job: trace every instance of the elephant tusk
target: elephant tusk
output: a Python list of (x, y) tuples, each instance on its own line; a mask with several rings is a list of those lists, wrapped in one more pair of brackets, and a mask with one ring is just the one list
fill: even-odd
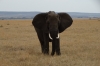
[(59, 32), (58, 35), (56, 38), (57, 39), (59, 39)]
[(49, 32), (49, 37), (52, 41), (53, 40), (50, 34)]

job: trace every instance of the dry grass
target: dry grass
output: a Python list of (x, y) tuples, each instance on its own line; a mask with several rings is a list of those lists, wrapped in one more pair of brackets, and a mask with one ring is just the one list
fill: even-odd
[[(62, 55), (60, 56), (58, 56), (54, 55), (53, 57), (50, 55), (43, 55), (41, 52), (41, 50), (39, 42), (35, 32), (34, 28), (31, 23), (31, 20), (0, 20), (0, 66), (100, 66), (100, 21), (96, 20), (80, 19), (74, 19), (74, 21), (73, 25), (61, 34), (60, 33), (61, 41), (61, 51)], [(51, 43), (50, 45), (50, 53), (51, 51)]]

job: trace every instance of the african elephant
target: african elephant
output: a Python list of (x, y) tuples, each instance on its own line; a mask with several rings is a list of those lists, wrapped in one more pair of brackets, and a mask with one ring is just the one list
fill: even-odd
[(52, 50), (51, 55), (53, 56), (55, 53), (55, 51), (57, 55), (61, 55), (60, 48), (60, 40), (59, 33), (63, 32), (64, 30), (72, 25), (73, 21), (71, 17), (66, 13), (56, 13), (53, 11), (49, 11), (49, 12), (37, 14), (33, 19), (32, 23), (37, 33), (37, 35), (41, 45), (42, 53), (47, 54), (49, 54), (49, 42), (52, 42)]

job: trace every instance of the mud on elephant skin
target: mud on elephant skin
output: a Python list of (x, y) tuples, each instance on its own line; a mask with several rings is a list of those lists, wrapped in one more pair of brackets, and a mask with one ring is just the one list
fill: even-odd
[(49, 54), (49, 42), (52, 42), (52, 50), (51, 55), (54, 55), (56, 51), (57, 56), (58, 55), (61, 55), (60, 48), (60, 40), (59, 33), (62, 33), (64, 30), (72, 25), (73, 21), (69, 14), (65, 13), (61, 12), (63, 13), (55, 13), (54, 11), (50, 11), (46, 13), (41, 13), (36, 15), (33, 19), (32, 23), (35, 29), (39, 40), (41, 45), (42, 53), (47, 54)]

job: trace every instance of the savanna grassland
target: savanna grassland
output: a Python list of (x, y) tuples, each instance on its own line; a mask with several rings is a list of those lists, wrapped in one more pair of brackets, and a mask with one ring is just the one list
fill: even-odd
[[(60, 43), (61, 51), (62, 55), (61, 56), (53, 55), (55, 56), (48, 55), (44, 55), (41, 53), (41, 49), (40, 44), (37, 37), (36, 33), (33, 26), (32, 25), (31, 20), (0, 20), (0, 66), (100, 66), (100, 20), (96, 20), (82, 19), (74, 19), (72, 26), (67, 29), (62, 33), (60, 35)], [(50, 54), (51, 52), (51, 42), (50, 44)]]

